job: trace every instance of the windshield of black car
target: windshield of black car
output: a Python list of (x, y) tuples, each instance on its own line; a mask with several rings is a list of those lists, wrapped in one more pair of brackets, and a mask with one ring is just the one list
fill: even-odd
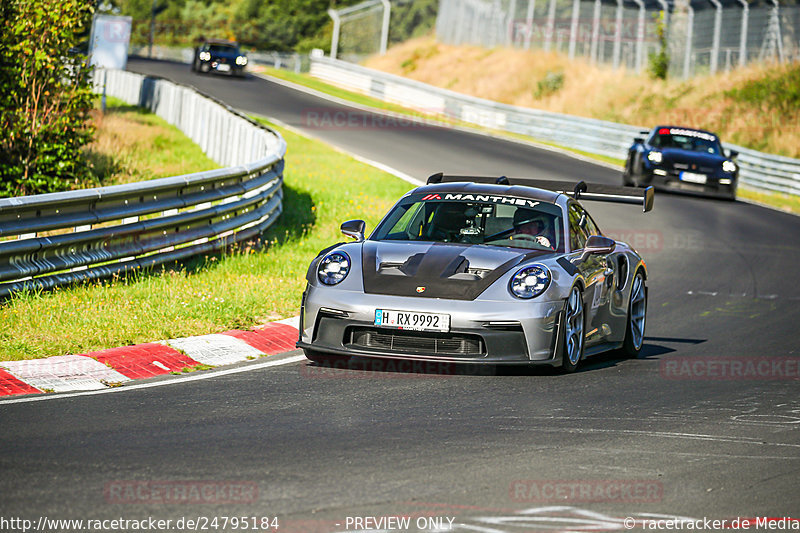
[(526, 199), (515, 199), (507, 197), (492, 197), (501, 199), (501, 203), (468, 201), (426, 200), (418, 194), (416, 200), (412, 197), (396, 206), (375, 230), (370, 240), (417, 241), (489, 245), (564, 252), (563, 220), (560, 208), (554, 204)]
[(721, 149), (718, 140), (708, 135), (700, 136), (696, 136), (688, 134), (681, 134), (666, 133), (654, 135), (650, 142), (651, 145), (656, 148), (672, 148), (717, 155), (721, 154)]
[(213, 44), (209, 46), (209, 51), (216, 53), (233, 54), (239, 54), (239, 51), (237, 47), (231, 45), (219, 44)]

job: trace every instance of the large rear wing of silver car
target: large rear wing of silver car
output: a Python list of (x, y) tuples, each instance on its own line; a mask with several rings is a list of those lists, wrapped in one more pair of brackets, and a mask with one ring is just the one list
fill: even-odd
[(579, 200), (601, 201), (642, 205), (644, 213), (652, 210), (654, 202), (654, 190), (652, 186), (643, 188), (607, 185), (583, 181), (571, 182), (520, 177), (518, 178), (479, 176), (469, 176), (447, 175), (439, 173), (429, 176), (427, 184), (467, 182), (504, 185), (511, 186), (524, 186), (547, 190), (567, 195)]

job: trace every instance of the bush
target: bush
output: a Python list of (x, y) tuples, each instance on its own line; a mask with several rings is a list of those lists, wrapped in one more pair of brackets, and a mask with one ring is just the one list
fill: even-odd
[(86, 57), (71, 50), (90, 26), (92, 10), (91, 3), (80, 0), (8, 0), (3, 3), (0, 24), (0, 55), (3, 59), (0, 80), (0, 195), (20, 195), (59, 191), (82, 185), (91, 179), (87, 164), (81, 155), (81, 148), (90, 141), (93, 131), (89, 117), (93, 99)]
[(539, 99), (553, 94), (562, 88), (564, 84), (565, 76), (563, 72), (554, 72), (548, 71), (544, 78), (537, 82), (537, 88), (534, 94), (534, 98)]
[(725, 95), (739, 102), (763, 109), (785, 117), (794, 116), (800, 109), (800, 64), (794, 63), (787, 66), (777, 67), (762, 78), (750, 80), (735, 88), (725, 92)]
[(665, 19), (664, 11), (660, 11), (655, 17), (656, 31), (659, 44), (659, 51), (649, 55), (648, 71), (652, 79), (658, 79), (667, 80), (670, 59), (667, 50), (667, 39)]

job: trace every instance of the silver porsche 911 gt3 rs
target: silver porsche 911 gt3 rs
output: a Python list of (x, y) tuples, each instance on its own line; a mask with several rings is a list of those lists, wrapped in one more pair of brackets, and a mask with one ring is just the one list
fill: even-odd
[(639, 353), (644, 337), (647, 297), (647, 268), (641, 256), (627, 244), (605, 237), (578, 199), (642, 204), (644, 212), (653, 208), (653, 190), (580, 183), (574, 185), (540, 180), (435, 175), (426, 184), (409, 192), (396, 203), (368, 238), (364, 238), (365, 222), (358, 220), (345, 222), (340, 229), (356, 241), (338, 244), (323, 251), (311, 262), (302, 301), (300, 339), (297, 344), (311, 361), (353, 356), (453, 363), (546, 364), (573, 371), (585, 356), (618, 348), (629, 356)]

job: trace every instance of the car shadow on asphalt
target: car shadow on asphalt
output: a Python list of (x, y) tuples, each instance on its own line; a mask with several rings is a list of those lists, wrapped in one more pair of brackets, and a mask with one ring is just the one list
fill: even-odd
[[(338, 375), (343, 377), (355, 373), (369, 373), (386, 376), (390, 375), (448, 376), (567, 376), (561, 369), (546, 365), (533, 366), (519, 365), (499, 365), (381, 359), (376, 359), (357, 357), (341, 358), (333, 357), (322, 362), (307, 365), (306, 372), (334, 377)], [(646, 337), (645, 342), (636, 360), (658, 360), (661, 356), (678, 351), (662, 344), (662, 342), (700, 344), (706, 339), (697, 339)], [(575, 373), (581, 373), (613, 367), (632, 360), (615, 350), (587, 358)]]

